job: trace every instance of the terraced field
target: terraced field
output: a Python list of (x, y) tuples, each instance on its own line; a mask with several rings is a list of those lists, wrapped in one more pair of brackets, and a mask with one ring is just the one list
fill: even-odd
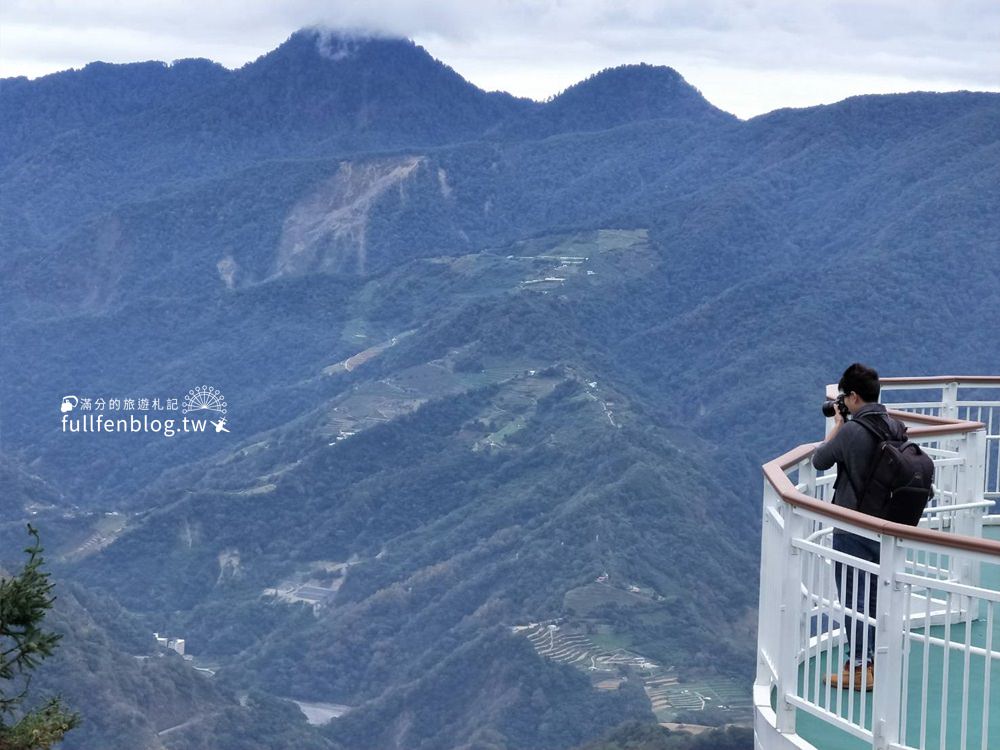
[(719, 678), (714, 679), (681, 683), (677, 682), (651, 686), (648, 680), (646, 684), (646, 690), (658, 719), (662, 721), (671, 721), (681, 712), (694, 712), (712, 709), (726, 714), (732, 722), (748, 721), (751, 715), (751, 698), (749, 688), (731, 679)]
[(554, 623), (535, 623), (525, 626), (515, 626), (514, 631), (528, 638), (540, 655), (553, 660), (593, 671), (616, 672), (621, 668), (630, 667), (636, 669), (655, 669), (657, 665), (640, 655), (621, 648), (610, 650), (599, 647), (587, 635), (567, 630)]
[[(599, 646), (589, 636), (563, 624), (548, 622), (516, 626), (512, 630), (530, 641), (539, 655), (592, 673), (596, 688), (613, 690), (626, 675), (641, 680), (653, 711), (660, 722), (671, 722), (680, 714), (711, 709), (723, 712), (735, 723), (750, 718), (750, 689), (734, 680), (723, 678), (681, 683), (679, 674), (671, 667), (664, 667), (633, 651), (623, 648), (610, 649)], [(618, 680), (609, 677), (612, 673)]]
[(493, 400), (490, 409), (479, 417), (485, 426), (477, 435), (468, 435), (476, 450), (486, 447), (501, 447), (506, 439), (521, 429), (533, 413), (537, 402), (564, 379), (565, 375), (540, 375), (537, 362), (510, 362), (486, 363), (479, 372), (456, 372), (447, 358), (404, 369), (392, 378), (362, 383), (333, 402), (327, 417), (325, 434), (331, 446), (364, 430), (412, 412), (429, 401), (461, 393), (475, 387), (497, 384), (504, 387)]

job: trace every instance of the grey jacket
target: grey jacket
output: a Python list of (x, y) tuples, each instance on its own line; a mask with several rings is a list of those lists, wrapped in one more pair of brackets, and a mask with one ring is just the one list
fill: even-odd
[(821, 470), (828, 469), (837, 463), (838, 473), (835, 485), (833, 504), (857, 511), (858, 501), (853, 487), (863, 492), (878, 442), (874, 436), (859, 424), (855, 424), (854, 420), (867, 414), (881, 414), (895, 437), (905, 435), (906, 429), (903, 424), (887, 415), (885, 406), (878, 403), (870, 403), (860, 408), (853, 418), (845, 423), (834, 437), (818, 447), (813, 454), (812, 461), (814, 467)]

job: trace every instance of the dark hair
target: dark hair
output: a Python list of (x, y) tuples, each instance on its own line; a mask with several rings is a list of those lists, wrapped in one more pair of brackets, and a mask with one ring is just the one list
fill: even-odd
[(873, 369), (861, 363), (852, 363), (844, 372), (838, 384), (839, 389), (846, 394), (852, 392), (856, 393), (862, 400), (869, 403), (878, 401), (880, 393), (880, 385), (878, 373)]

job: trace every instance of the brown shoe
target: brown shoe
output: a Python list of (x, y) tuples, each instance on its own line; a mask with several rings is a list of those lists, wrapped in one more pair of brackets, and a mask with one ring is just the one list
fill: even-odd
[(859, 665), (852, 668), (852, 661), (846, 661), (840, 674), (826, 676), (823, 680), (835, 688), (849, 689), (852, 684), (852, 670), (853, 672), (853, 690), (868, 692), (873, 691), (874, 681), (874, 662), (868, 661), (866, 667)]

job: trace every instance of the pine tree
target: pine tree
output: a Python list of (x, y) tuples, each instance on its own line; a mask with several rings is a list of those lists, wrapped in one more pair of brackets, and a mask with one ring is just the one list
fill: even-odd
[(51, 699), (41, 707), (30, 711), (24, 707), (33, 670), (42, 660), (51, 655), (61, 635), (45, 631), (42, 626), (43, 618), (54, 602), (51, 592), (54, 586), (49, 580), (49, 573), (42, 571), (42, 548), (37, 530), (29, 524), (27, 529), (34, 542), (25, 551), (29, 557), (20, 573), (11, 577), (0, 576), (0, 750), (45, 750), (62, 739), (67, 732), (79, 723), (78, 715), (65, 711), (59, 699)]

